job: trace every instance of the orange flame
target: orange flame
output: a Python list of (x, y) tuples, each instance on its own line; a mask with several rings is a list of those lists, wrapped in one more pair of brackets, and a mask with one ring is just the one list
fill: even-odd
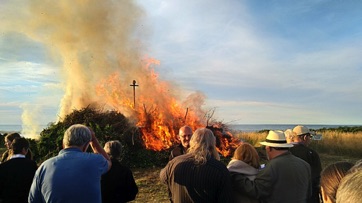
[[(122, 87), (129, 87), (131, 81), (123, 81), (119, 73), (113, 73), (107, 78), (100, 81), (96, 88), (96, 92), (106, 105), (105, 107), (117, 110), (130, 118), (138, 126), (141, 131), (145, 147), (152, 150), (159, 151), (169, 149), (177, 140), (178, 129), (184, 125), (188, 125), (194, 130), (200, 127), (205, 127), (205, 113), (202, 108), (204, 97), (201, 93), (190, 94), (183, 103), (176, 93), (176, 89), (171, 83), (163, 82), (159, 80), (158, 76), (151, 67), (151, 65), (160, 63), (154, 59), (144, 60), (142, 65), (143, 69), (143, 75), (136, 74), (135, 79), (140, 86), (132, 87), (136, 89)], [(219, 146), (219, 152), (224, 156), (230, 155), (230, 149), (234, 146), (233, 139), (220, 137), (221, 135), (214, 134), (219, 137), (220, 143), (223, 143)], [(135, 105), (133, 102), (133, 91), (135, 91)], [(231, 133), (228, 137), (232, 137)]]

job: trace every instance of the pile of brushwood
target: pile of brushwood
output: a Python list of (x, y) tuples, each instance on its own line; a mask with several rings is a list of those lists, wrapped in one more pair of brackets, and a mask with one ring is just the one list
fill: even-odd
[[(61, 122), (53, 123), (41, 132), (39, 140), (31, 140), (31, 149), (35, 155), (35, 159), (39, 164), (49, 158), (56, 156), (62, 148), (62, 141), (64, 133), (72, 124), (83, 124), (92, 128), (95, 133), (97, 138), (103, 147), (104, 143), (111, 140), (119, 140), (123, 146), (122, 153), (122, 163), (130, 167), (140, 167), (161, 166), (167, 163), (169, 152), (169, 150), (158, 152), (145, 149), (139, 129), (135, 125), (131, 124), (127, 118), (121, 113), (114, 111), (103, 111), (89, 107), (87, 107), (80, 110), (75, 110), (64, 118)], [(90, 146), (87, 150), (91, 151)]]

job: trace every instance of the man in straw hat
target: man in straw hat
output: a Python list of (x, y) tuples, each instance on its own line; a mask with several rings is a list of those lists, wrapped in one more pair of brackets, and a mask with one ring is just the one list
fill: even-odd
[(312, 133), (307, 127), (299, 125), (297, 125), (297, 126), (293, 128), (293, 134), (292, 138), (294, 147), (293, 146), (290, 150), (292, 154), (302, 159), (307, 162), (310, 166), (311, 167), (312, 189), (312, 194), (311, 198), (306, 202), (310, 203), (319, 203), (320, 201), (319, 192), (320, 194), (320, 180), (321, 176), (320, 176), (322, 169), (320, 158), (317, 152), (312, 149), (311, 150), (308, 146), (312, 139)]
[(305, 203), (311, 194), (311, 173), (309, 164), (301, 159), (294, 156), (289, 152), (289, 148), (294, 146), (286, 142), (284, 131), (269, 131), (265, 142), (260, 142), (260, 144), (265, 146), (266, 153), (269, 160), (265, 168), (260, 171), (256, 178), (252, 181), (245, 176), (232, 177), (234, 189), (241, 193), (254, 197), (260, 200), (260, 202), (267, 202), (271, 203), (276, 202), (282, 202)]

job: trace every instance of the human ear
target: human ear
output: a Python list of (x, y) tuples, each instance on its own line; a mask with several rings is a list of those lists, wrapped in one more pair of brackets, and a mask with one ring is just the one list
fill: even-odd
[(321, 187), (321, 197), (322, 195), (323, 202), (327, 203), (329, 198), (325, 193), (323, 187)]

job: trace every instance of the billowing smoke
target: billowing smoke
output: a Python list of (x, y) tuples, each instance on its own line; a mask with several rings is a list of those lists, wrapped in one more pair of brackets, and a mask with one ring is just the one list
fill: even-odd
[[(55, 1), (33, 0), (31, 1), (13, 1), (7, 2), (8, 12), (6, 19), (0, 25), (8, 31), (18, 32), (45, 45), (51, 59), (61, 67), (61, 76), (65, 94), (62, 99), (58, 116), (60, 120), (73, 110), (82, 108), (91, 105), (99, 106), (105, 109), (115, 109), (130, 117), (134, 117), (137, 112), (149, 112), (156, 111), (160, 119), (170, 120), (174, 117), (184, 117), (187, 111), (187, 118), (196, 117), (202, 117), (203, 113), (201, 109), (204, 97), (197, 93), (189, 98), (189, 102), (182, 103), (178, 97), (179, 93), (171, 83), (160, 81), (152, 66), (158, 64), (157, 60), (145, 58), (146, 52), (142, 43), (143, 33), (147, 33), (147, 27), (143, 26), (142, 19), (146, 14), (131, 0), (116, 0), (112, 1), (90, 0), (67, 0)], [(133, 102), (133, 90), (131, 86), (133, 79), (139, 85), (136, 89), (136, 107)], [(193, 102), (197, 97), (202, 100)], [(197, 119), (191, 122), (200, 123)], [(25, 108), (24, 113), (28, 112)]]

